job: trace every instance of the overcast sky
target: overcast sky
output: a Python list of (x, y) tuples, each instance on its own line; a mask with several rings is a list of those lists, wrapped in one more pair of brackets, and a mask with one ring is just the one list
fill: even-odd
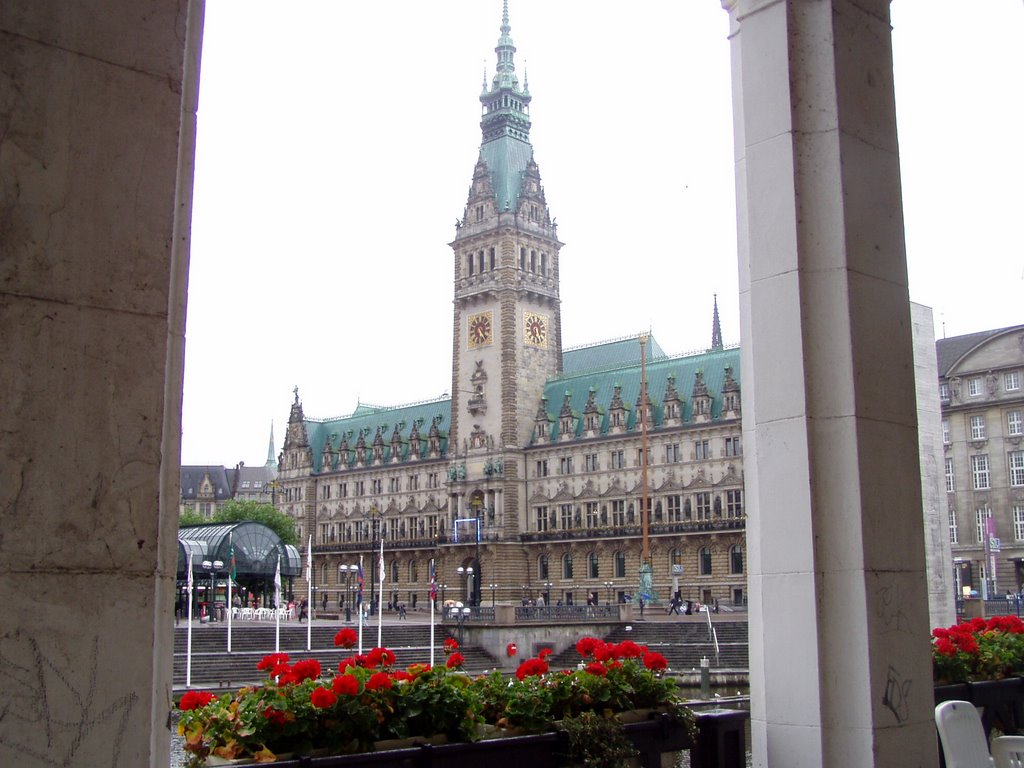
[[(502, 0), (340, 2), (207, 0), (203, 51), (187, 324), (182, 463), (263, 465), (272, 420), (279, 452), (295, 385), (310, 418), (350, 414), (358, 402), (393, 405), (434, 398), (450, 389), (453, 240), (478, 154), (481, 85), (494, 74)], [(630, 335), (649, 328), (668, 354), (703, 349), (710, 343), (713, 294), (717, 294), (726, 343), (739, 343), (731, 94), (727, 16), (717, 0), (648, 0), (629, 4), (579, 0), (510, 0), (510, 15), (518, 75), (530, 77), (532, 144), (561, 241), (562, 342), (566, 347)], [(895, 0), (892, 5), (898, 118), (911, 299), (934, 308), (937, 335), (949, 336), (1023, 323), (1024, 251), (1021, 242), (1022, 119), (1024, 12), (1021, 0), (979, 0), (969, 6), (955, 0)]]

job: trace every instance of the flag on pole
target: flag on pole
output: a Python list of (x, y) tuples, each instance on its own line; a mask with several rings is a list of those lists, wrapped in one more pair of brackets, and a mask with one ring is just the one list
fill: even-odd
[(379, 609), (383, 601), (384, 569), (384, 535), (382, 534), (380, 546), (379, 561), (379, 578), (378, 597), (379, 603), (375, 607), (377, 610), (378, 622), (377, 647), (382, 647), (382, 629), (383, 611)]
[(274, 578), (275, 598), (275, 606), (281, 606), (281, 593), (282, 587), (280, 567), (280, 554), (278, 554), (276, 570)]
[(193, 558), (191, 550), (188, 555), (187, 572), (188, 611), (187, 632), (186, 667), (186, 687), (191, 687), (192, 636), (193, 591), (194, 586), (193, 579)]
[(229, 568), (227, 582), (226, 608), (227, 620), (227, 652), (232, 653), (232, 622), (233, 618), (232, 591), (232, 583), (236, 576), (235, 558), (232, 537), (229, 531)]
[(280, 652), (280, 621), (281, 611), (278, 610), (281, 604), (281, 585), (280, 564), (281, 556), (279, 551), (277, 558), (276, 570), (274, 579), (275, 593), (275, 609), (274, 613), (275, 619), (275, 653)]
[(434, 558), (431, 558), (429, 565), (430, 587), (430, 664), (432, 668), (435, 663), (435, 651), (434, 647), (435, 631), (434, 622), (435, 608), (437, 597), (437, 582)]
[(361, 608), (363, 600), (364, 580), (364, 576), (362, 566), (362, 558), (360, 557), (357, 574), (357, 595), (356, 600), (357, 606)]
[(306, 623), (307, 629), (307, 651), (311, 651), (311, 632), (314, 609), (312, 588), (312, 536), (310, 535), (308, 539), (306, 571), (307, 589), (307, 619)]

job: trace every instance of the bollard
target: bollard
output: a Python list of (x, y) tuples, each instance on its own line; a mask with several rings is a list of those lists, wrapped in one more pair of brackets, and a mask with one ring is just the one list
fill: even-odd
[(711, 694), (710, 677), (710, 663), (708, 657), (703, 657), (701, 660), (701, 672), (700, 676), (701, 698), (710, 698)]

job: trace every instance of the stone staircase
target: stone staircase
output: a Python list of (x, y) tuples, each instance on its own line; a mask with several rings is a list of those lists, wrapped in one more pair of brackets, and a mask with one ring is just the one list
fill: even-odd
[[(700, 668), (701, 659), (707, 656), (713, 669), (747, 670), (749, 666), (747, 621), (715, 621), (714, 625), (718, 639), (719, 653), (716, 659), (714, 643), (710, 638), (707, 624), (698, 622), (633, 622), (628, 631), (625, 626), (617, 627), (602, 639), (611, 642), (631, 640), (663, 655), (672, 671), (685, 672)], [(573, 647), (549, 658), (552, 668), (569, 668), (579, 663), (580, 657)]]
[[(275, 626), (235, 624), (232, 633), (232, 654), (226, 654), (226, 625), (210, 625), (193, 626), (192, 641), (192, 684), (228, 688), (264, 680), (266, 675), (255, 668), (261, 659), (275, 649)], [(336, 669), (341, 660), (353, 654), (354, 650), (338, 648), (333, 643), (339, 626), (313, 626), (311, 634), (311, 651), (306, 652), (307, 627), (293, 625), (280, 627), (280, 650), (289, 654), (291, 661), (315, 657), (325, 670)], [(430, 663), (430, 630), (429, 625), (411, 624), (383, 625), (382, 645), (396, 653), (396, 667), (404, 668), (414, 663)], [(179, 626), (175, 629), (173, 683), (175, 687), (185, 687), (186, 665), (187, 628)], [(460, 649), (466, 659), (463, 669), (472, 673), (480, 673), (497, 667), (496, 659), (483, 649), (471, 647)], [(443, 627), (435, 627), (435, 664), (444, 663), (443, 642), (450, 635)], [(364, 627), (363, 647), (364, 653), (377, 645), (377, 627)]]

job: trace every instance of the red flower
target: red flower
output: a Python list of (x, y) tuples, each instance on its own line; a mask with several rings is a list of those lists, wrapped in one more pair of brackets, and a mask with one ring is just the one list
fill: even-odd
[(521, 682), (525, 677), (532, 676), (538, 676), (548, 672), (549, 668), (548, 664), (544, 660), (537, 658), (526, 660), (520, 664), (516, 672), (516, 676)]
[(396, 659), (395, 654), (391, 651), (385, 648), (373, 648), (366, 656), (364, 665), (368, 668), (383, 667), (390, 667), (395, 663)]
[(315, 689), (311, 694), (310, 701), (313, 707), (321, 709), (332, 707), (337, 701), (337, 695), (333, 690), (325, 688), (321, 686)]
[(605, 646), (605, 642), (599, 639), (591, 637), (580, 638), (576, 645), (577, 652), (584, 658), (594, 655), (596, 650)]
[(353, 696), (359, 693), (359, 684), (358, 680), (355, 676), (347, 674), (342, 674), (335, 677), (332, 683), (332, 689), (336, 694)]
[(339, 672), (344, 673), (349, 668), (354, 668), (363, 666), (362, 662), (363, 657), (358, 655), (354, 655), (342, 660), (339, 664)]
[(287, 721), (286, 713), (269, 706), (268, 708), (264, 710), (263, 715), (271, 724), (279, 727), (283, 727)]
[(393, 687), (393, 683), (392, 680), (388, 674), (383, 672), (379, 672), (372, 675), (366, 683), (365, 686), (366, 690), (389, 689)]
[(614, 655), (618, 658), (641, 658), (646, 649), (640, 646), (636, 643), (630, 640), (626, 640), (614, 646)]
[(951, 657), (956, 655), (957, 649), (955, 645), (947, 638), (943, 637), (938, 639), (936, 643), (936, 649), (940, 654)]
[(456, 651), (459, 647), (458, 642), (453, 638), (450, 637), (444, 640), (443, 647), (445, 654), (450, 654)]
[(643, 659), (644, 666), (648, 669), (653, 670), (662, 670), (667, 669), (667, 660), (662, 654), (655, 652), (648, 652), (644, 654)]
[(335, 636), (334, 641), (335, 645), (346, 648), (351, 648), (355, 646), (357, 642), (357, 635), (354, 629), (348, 628), (341, 628)]
[(289, 657), (287, 653), (274, 653), (263, 657), (263, 658), (257, 665), (257, 670), (272, 670), (280, 665), (285, 664), (289, 661)]
[(513, 642), (509, 642), (506, 648), (506, 653), (509, 658), (514, 657), (517, 653), (517, 645)]
[(186, 711), (200, 708), (205, 706), (216, 698), (215, 694), (205, 691), (188, 691), (181, 697), (178, 708), (182, 711)]
[(538, 653), (538, 658), (543, 660), (550, 656), (553, 652), (551, 648), (542, 648)]
[(461, 667), (464, 663), (465, 660), (463, 654), (456, 652), (447, 658), (446, 666), (450, 669), (455, 669)]
[(607, 669), (605, 665), (599, 662), (590, 662), (586, 667), (586, 671), (595, 676), (603, 677), (607, 676)]
[(294, 682), (300, 682), (304, 680), (316, 680), (321, 674), (321, 666), (318, 660), (314, 659), (306, 659), (298, 661), (294, 664), (292, 669)]

